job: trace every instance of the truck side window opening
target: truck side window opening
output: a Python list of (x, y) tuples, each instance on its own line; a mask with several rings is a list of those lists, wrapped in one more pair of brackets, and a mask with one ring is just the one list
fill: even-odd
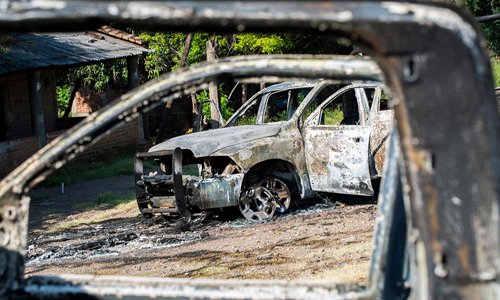
[(261, 97), (250, 106), (239, 116), (237, 118), (234, 123), (235, 126), (248, 125), (254, 125), (256, 124), (257, 116), (260, 104), (262, 97)]
[(269, 96), (266, 106), (264, 114), (264, 123), (280, 122), (289, 120), (294, 113), (296, 109), (299, 105), (306, 97), (312, 88), (299, 88), (275, 93)]
[(355, 125), (359, 124), (359, 113), (357, 101), (355, 94), (354, 89), (350, 89), (322, 108), (321, 114), (320, 125)]

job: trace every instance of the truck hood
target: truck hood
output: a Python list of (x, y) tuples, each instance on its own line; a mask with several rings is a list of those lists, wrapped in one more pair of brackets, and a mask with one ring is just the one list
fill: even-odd
[(213, 153), (227, 147), (257, 139), (273, 136), (277, 134), (281, 128), (281, 124), (268, 124), (264, 125), (249, 125), (223, 128), (211, 130), (189, 134), (173, 138), (151, 147), (148, 152), (162, 151), (167, 150), (173, 150), (178, 147), (182, 149), (187, 149), (192, 151), (195, 157), (201, 157), (208, 156)]

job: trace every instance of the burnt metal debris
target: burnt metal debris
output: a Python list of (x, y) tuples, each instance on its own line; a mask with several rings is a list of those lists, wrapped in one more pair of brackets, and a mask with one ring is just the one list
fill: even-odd
[[(91, 298), (147, 297), (166, 298), (359, 298), (474, 298), (493, 299), (499, 296), (500, 251), (499, 246), (500, 151), (499, 144), (500, 128), (489, 61), (478, 26), (470, 15), (449, 4), (434, 2), (417, 3), (358, 1), (269, 2), (153, 1), (29, 1), (5, 1), (0, 1), (0, 31), (88, 30), (102, 23), (114, 23), (161, 30), (250, 31), (279, 31), (316, 33), (329, 37), (334, 35), (353, 40), (372, 56), (383, 72), (385, 83), (392, 92), (397, 129), (390, 140), (379, 200), (380, 212), (376, 229), (369, 287), (364, 289), (330, 283), (238, 281), (178, 281), (124, 278), (64, 277), (53, 279), (47, 277), (24, 279), (23, 272), (29, 199), (26, 195), (30, 188), (84, 149), (88, 144), (120, 123), (130, 120), (141, 112), (204, 82), (228, 76), (240, 77), (333, 78), (330, 58), (293, 57), (283, 58), (239, 58), (191, 68), (147, 84), (124, 96), (97, 115), (90, 117), (72, 132), (64, 135), (43, 149), (0, 182), (0, 294), (2, 298), (64, 298), (77, 296)], [(362, 72), (351, 72), (342, 79), (367, 79)]]
[[(293, 196), (304, 198), (310, 197), (317, 193), (337, 193), (372, 196), (374, 192), (371, 181), (380, 177), (393, 115), (392, 110), (380, 110), (381, 84), (371, 83), (339, 84), (341, 83), (322, 80), (309, 83), (284, 83), (269, 87), (256, 94), (237, 111), (223, 128), (180, 136), (154, 146), (147, 152), (136, 154), (136, 185), (138, 205), (143, 215), (148, 217), (154, 214), (179, 214), (190, 222), (192, 211), (237, 206), (245, 218), (255, 221), (272, 218), (275, 212), (284, 213), (289, 207)], [(160, 167), (150, 171), (144, 171), (144, 158), (155, 159)], [(183, 167), (191, 166), (195, 174), (183, 175)], [(367, 70), (377, 68), (371, 61), (365, 60)]]

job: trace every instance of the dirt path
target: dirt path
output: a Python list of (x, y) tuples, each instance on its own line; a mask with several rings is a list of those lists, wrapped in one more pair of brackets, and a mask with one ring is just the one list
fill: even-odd
[[(26, 275), (44, 274), (79, 273), (110, 275), (127, 275), (196, 278), (217, 278), (330, 279), (341, 282), (356, 281), (366, 282), (376, 210), (376, 204), (366, 204), (326, 206), (320, 203), (307, 207), (293, 210), (268, 222), (251, 223), (238, 216), (227, 216), (227, 212), (204, 219), (199, 218), (187, 229), (174, 219), (158, 222), (146, 221), (139, 216), (134, 206), (128, 207), (97, 224), (80, 226), (69, 229), (47, 232), (53, 222), (63, 222), (68, 219), (89, 218), (96, 214), (103, 213), (101, 209), (86, 212), (72, 213), (68, 210), (50, 218), (39, 213), (39, 220), (31, 220), (32, 228), (29, 235), (29, 244)], [(44, 209), (51, 205), (56, 205), (59, 200), (51, 197), (45, 204)], [(75, 196), (66, 202), (84, 200)], [(121, 179), (127, 187), (126, 178), (116, 179), (116, 186)], [(114, 191), (123, 191), (127, 188), (119, 188)], [(109, 186), (114, 184), (104, 181)], [(95, 182), (89, 186), (97, 186)]]

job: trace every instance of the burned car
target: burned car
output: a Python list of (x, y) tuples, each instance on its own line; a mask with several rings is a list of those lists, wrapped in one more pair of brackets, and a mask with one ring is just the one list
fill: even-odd
[[(0, 299), (121, 299), (125, 298), (156, 299), (188, 298), (193, 299), (381, 299), (497, 299), (499, 292), (499, 236), (500, 163), (499, 146), (500, 120), (497, 113), (490, 66), (480, 28), (471, 15), (449, 3), (430, 2), (366, 1), (298, 1), (276, 2), (150, 1), (147, 5), (138, 1), (2, 1), (0, 20), (4, 31), (50, 31), (59, 26), (67, 30), (95, 28), (96, 23), (104, 21), (165, 30), (284, 31), (321, 34), (325, 38), (338, 36), (359, 42), (372, 55), (383, 71), (385, 83), (391, 88), (397, 125), (391, 136), (381, 189), (368, 287), (361, 289), (356, 285), (342, 285), (331, 281), (285, 280), (281, 276), (274, 280), (216, 280), (141, 278), (87, 275), (37, 276), (26, 278), (23, 265), (26, 251), (30, 189), (84, 150), (96, 140), (116, 127), (161, 104), (163, 100), (185, 88), (189, 89), (203, 82), (232, 76), (298, 78), (332, 78), (335, 73), (333, 58), (315, 58), (300, 56), (285, 58), (234, 58), (173, 73), (159, 81), (151, 82), (124, 96), (98, 114), (88, 117), (73, 130), (54, 140), (0, 182)], [(360, 69), (344, 73), (344, 78), (360, 76), (366, 78), (366, 73)]]
[[(238, 206), (243, 216), (249, 220), (259, 220), (271, 218), (276, 212), (284, 213), (294, 199), (311, 197), (318, 193), (334, 193), (373, 196), (372, 180), (380, 178), (387, 139), (393, 118), (392, 110), (381, 110), (382, 90), (380, 83), (344, 83), (321, 80), (314, 82), (281, 83), (267, 88), (252, 97), (229, 119), (226, 126), (222, 128), (175, 137), (152, 147), (146, 152), (137, 154), (136, 167), (136, 185), (138, 205), (143, 215), (178, 213), (188, 219), (193, 211)], [(149, 171), (144, 170), (144, 159), (155, 159), (161, 168)]]

